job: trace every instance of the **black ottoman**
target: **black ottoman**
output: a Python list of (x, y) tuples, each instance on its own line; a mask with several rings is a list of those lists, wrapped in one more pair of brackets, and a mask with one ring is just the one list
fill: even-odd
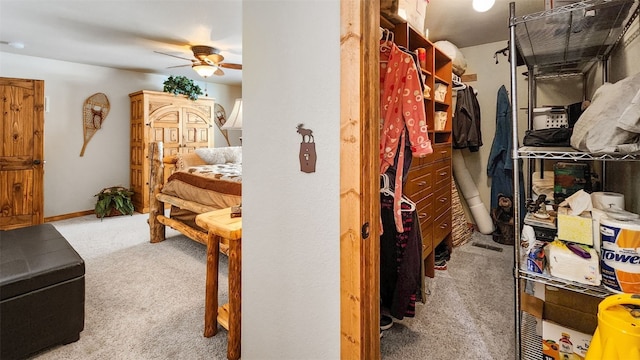
[(0, 231), (0, 358), (4, 360), (9, 359), (20, 359), (52, 346), (77, 341), (84, 326), (85, 270), (84, 261), (52, 224), (42, 224), (14, 230)]

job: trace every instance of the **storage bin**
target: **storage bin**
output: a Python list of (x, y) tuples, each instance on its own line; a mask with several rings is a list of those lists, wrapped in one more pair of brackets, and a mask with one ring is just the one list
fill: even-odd
[(447, 112), (443, 111), (436, 111), (435, 114), (434, 125), (434, 129), (437, 131), (441, 131), (445, 129), (447, 120)]
[(561, 128), (568, 127), (568, 118), (566, 109), (562, 107), (543, 107), (541, 108), (535, 108), (533, 111), (533, 129), (535, 130), (551, 128)]
[(446, 97), (447, 89), (447, 85), (442, 83), (435, 83), (434, 97), (436, 101), (444, 102)]

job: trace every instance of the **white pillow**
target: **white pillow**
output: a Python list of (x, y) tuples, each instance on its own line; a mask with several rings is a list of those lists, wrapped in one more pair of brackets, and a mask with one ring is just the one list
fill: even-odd
[(232, 147), (227, 147), (225, 152), (226, 162), (231, 163), (242, 163), (242, 147), (240, 146), (236, 146)]
[(220, 150), (223, 148), (199, 148), (195, 150), (196, 154), (209, 165), (218, 164), (222, 164), (226, 163), (226, 157), (224, 151)]
[(233, 163), (242, 163), (242, 146), (235, 146), (231, 147), (207, 148), (199, 148), (194, 151), (205, 162), (210, 165), (216, 164)]

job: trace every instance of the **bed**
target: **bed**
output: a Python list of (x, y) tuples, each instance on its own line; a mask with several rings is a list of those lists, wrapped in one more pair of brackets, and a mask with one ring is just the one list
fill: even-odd
[[(207, 232), (195, 223), (195, 215), (219, 209), (240, 205), (241, 201), (242, 167), (242, 154), (240, 146), (196, 149), (193, 153), (163, 156), (162, 143), (151, 143), (149, 153), (151, 166), (150, 173), (150, 209), (149, 214), (150, 236), (150, 242), (155, 243), (165, 240), (166, 225), (172, 228), (193, 240), (206, 245), (207, 237)], [(220, 251), (224, 253), (228, 251), (228, 244), (220, 244)]]

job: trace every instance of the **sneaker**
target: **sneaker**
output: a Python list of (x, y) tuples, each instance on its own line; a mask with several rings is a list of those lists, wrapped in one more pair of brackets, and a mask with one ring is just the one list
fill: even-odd
[(444, 260), (439, 260), (441, 261), (436, 261), (434, 265), (434, 269), (437, 270), (446, 270), (447, 268), (447, 262)]
[(380, 330), (387, 330), (393, 326), (393, 321), (391, 317), (385, 315), (381, 315), (380, 322)]

